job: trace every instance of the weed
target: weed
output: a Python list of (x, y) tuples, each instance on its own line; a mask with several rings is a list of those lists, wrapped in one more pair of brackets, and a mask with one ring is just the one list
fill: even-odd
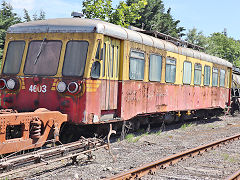
[(134, 143), (138, 141), (141, 137), (142, 136), (137, 136), (139, 137), (135, 137), (132, 142)]
[(238, 160), (233, 157), (231, 157), (227, 160), (231, 163), (234, 163), (238, 161)]
[(129, 142), (133, 142), (134, 143), (138, 141), (143, 135), (135, 137), (134, 134), (128, 134), (125, 139)]
[(159, 136), (160, 134), (161, 136), (162, 130), (160, 130), (156, 132), (155, 135)]
[(125, 138), (128, 142), (132, 142), (132, 141), (134, 138), (134, 134), (128, 134)]
[(225, 161), (229, 159), (229, 154), (225, 153), (221, 155), (223, 156), (221, 157), (223, 157)]
[(192, 123), (186, 124), (188, 123), (186, 123), (182, 125), (181, 128), (182, 129), (186, 129), (187, 127), (191, 127), (192, 125)]

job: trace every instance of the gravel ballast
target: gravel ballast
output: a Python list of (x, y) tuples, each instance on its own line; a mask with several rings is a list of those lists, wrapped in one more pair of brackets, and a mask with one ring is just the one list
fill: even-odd
[[(188, 122), (165, 126), (164, 130), (157, 128), (152, 129), (149, 134), (139, 132), (133, 135), (128, 135), (126, 139), (122, 141), (117, 140), (111, 144), (113, 154), (117, 157), (115, 162), (111, 155), (104, 148), (93, 152), (94, 159), (90, 161), (83, 161), (71, 166), (70, 160), (63, 161), (43, 167), (40, 167), (17, 175), (19, 176), (23, 175), (29, 179), (78, 179), (89, 180), (106, 178), (139, 166), (185, 150), (189, 149), (240, 133), (240, 115), (236, 115), (235, 117), (229, 116), (223, 116), (219, 118), (213, 118), (209, 120), (195, 121), (188, 121)], [(201, 156), (197, 156), (194, 158), (189, 158), (165, 169), (161, 169), (153, 175), (148, 175), (142, 178), (145, 179), (221, 179), (225, 178), (240, 168), (240, 155), (239, 151), (240, 139), (239, 141), (235, 141), (221, 147), (205, 153)], [(10, 178), (18, 177), (14, 175), (9, 177)]]

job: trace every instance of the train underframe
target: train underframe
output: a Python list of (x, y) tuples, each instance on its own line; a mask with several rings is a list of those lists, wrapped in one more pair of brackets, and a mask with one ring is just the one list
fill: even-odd
[(113, 129), (119, 132), (124, 132), (124, 127), (131, 131), (134, 131), (140, 128), (141, 126), (149, 128), (152, 124), (169, 124), (196, 118), (203, 119), (208, 119), (212, 117), (221, 115), (223, 113), (223, 109), (219, 108), (194, 110), (166, 112), (162, 113), (140, 114), (129, 120), (125, 121), (119, 120), (111, 121), (111, 120), (106, 123), (83, 125), (70, 124), (67, 120), (67, 115), (56, 111), (49, 111), (43, 108), (40, 108), (33, 112), (25, 113), (18, 113), (12, 110), (1, 110), (0, 119), (0, 155), (15, 152), (19, 152), (25, 150), (37, 148), (41, 147), (49, 143), (53, 144), (59, 141), (62, 143), (66, 143), (79, 140), (81, 136), (89, 137), (94, 136), (102, 136), (107, 134), (109, 130), (109, 123), (113, 124)]

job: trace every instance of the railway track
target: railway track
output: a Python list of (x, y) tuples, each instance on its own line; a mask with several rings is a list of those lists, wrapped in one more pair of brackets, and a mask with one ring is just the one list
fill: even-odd
[(90, 159), (91, 157), (91, 152), (100, 148), (108, 148), (109, 144), (105, 143), (102, 139), (94, 138), (81, 138), (80, 140), (75, 142), (50, 148), (38, 150), (30, 153), (13, 156), (7, 156), (1, 159), (0, 160), (0, 178), (3, 178), (12, 174), (18, 173), (22, 171), (26, 171), (37, 167), (46, 165), (50, 164), (54, 162), (60, 161), (64, 159), (71, 158), (73, 162), (76, 162), (77, 158), (80, 154), (86, 154)]
[[(240, 138), (240, 134), (238, 134), (233, 136), (216, 141), (215, 141), (211, 143), (187, 150), (161, 159), (144, 165), (143, 166), (132, 169), (123, 173), (118, 174), (114, 176), (105, 179), (111, 180), (136, 179), (137, 179), (145, 175), (150, 174), (154, 174), (157, 170), (158, 168), (163, 169), (176, 163), (179, 161), (187, 158), (196, 156), (220, 146), (221, 145), (228, 143), (235, 140), (239, 140)], [(240, 171), (238, 171), (228, 178), (229, 180), (232, 179), (240, 179)]]
[(230, 176), (225, 179), (227, 180), (240, 180), (240, 170), (237, 171)]

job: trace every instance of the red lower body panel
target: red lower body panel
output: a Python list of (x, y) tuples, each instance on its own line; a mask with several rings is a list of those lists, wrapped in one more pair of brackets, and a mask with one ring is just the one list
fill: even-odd
[(185, 85), (162, 84), (158, 83), (151, 83), (128, 81), (123, 81), (121, 85), (122, 86), (121, 109), (121, 119), (129, 119), (139, 114), (160, 112), (175, 111), (180, 111), (197, 109), (220, 108), (224, 108), (226, 103), (228, 100), (228, 88), (210, 87), (205, 87)]

